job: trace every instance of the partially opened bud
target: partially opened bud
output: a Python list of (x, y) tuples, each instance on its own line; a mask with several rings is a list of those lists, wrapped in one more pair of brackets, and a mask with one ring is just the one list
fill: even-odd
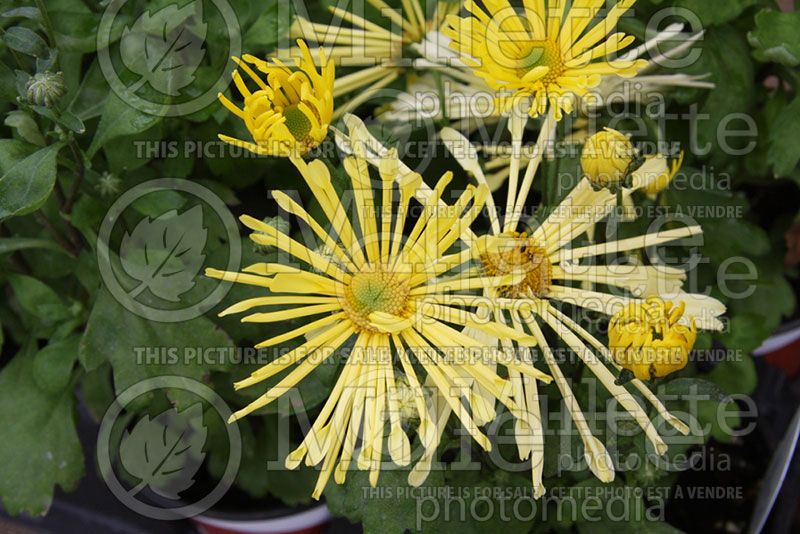
[(685, 308), (684, 302), (674, 307), (672, 302), (652, 297), (643, 302), (630, 304), (614, 315), (609, 324), (609, 347), (616, 362), (622, 367), (631, 371), (639, 380), (647, 380), (658, 377), (664, 377), (685, 367), (697, 336), (697, 332), (694, 320), (690, 319), (687, 324), (681, 321)]
[(636, 156), (636, 152), (628, 137), (618, 131), (607, 128), (590, 137), (585, 143), (581, 158), (581, 166), (585, 175), (594, 184), (601, 187), (611, 187), (619, 184), (625, 179)]

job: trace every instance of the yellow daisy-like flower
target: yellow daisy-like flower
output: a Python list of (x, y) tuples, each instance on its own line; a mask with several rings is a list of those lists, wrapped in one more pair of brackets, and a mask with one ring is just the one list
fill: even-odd
[(452, 47), (460, 53), (464, 62), (494, 90), (509, 93), (499, 101), (503, 109), (519, 99), (532, 97), (529, 113), (533, 117), (545, 112), (549, 104), (558, 121), (564, 112), (571, 113), (576, 99), (584, 96), (601, 82), (602, 76), (613, 74), (623, 77), (632, 77), (648, 63), (642, 60), (611, 59), (612, 55), (629, 46), (635, 38), (620, 32), (608, 36), (615, 28), (621, 16), (634, 4), (636, 0), (622, 0), (616, 3), (602, 20), (589, 28), (601, 8), (606, 4), (606, 0), (575, 0), (568, 11), (565, 0), (524, 0), (521, 14), (506, 0), (482, 0), (483, 10), (476, 2), (468, 1), (464, 7), (473, 15), (465, 18), (450, 16), (443, 33), (452, 39)]
[[(474, 238), (468, 228), (481, 209), (488, 192), (485, 187), (468, 187), (451, 207), (440, 199), (453, 174), (444, 174), (432, 191), (423, 185), (421, 176), (400, 163), (394, 150), (369, 154), (359, 143), (352, 143), (355, 152), (344, 160), (344, 168), (351, 181), (355, 215), (351, 217), (333, 185), (327, 166), (323, 162), (292, 159), (319, 203), (331, 233), (287, 195), (277, 190), (273, 194), (278, 205), (307, 225), (333, 258), (325, 257), (276, 228), (246, 215), (240, 220), (253, 231), (250, 238), (258, 244), (277, 248), (298, 262), (252, 264), (240, 273), (208, 269), (206, 275), (228, 281), (263, 287), (269, 294), (234, 304), (221, 314), (239, 313), (262, 307), (285, 306), (283, 310), (252, 313), (241, 319), (246, 322), (267, 323), (319, 316), (305, 325), (258, 343), (257, 348), (273, 347), (306, 334), (308, 340), (235, 384), (239, 390), (288, 371), (278, 383), (232, 417), (234, 421), (275, 401), (348, 342), (354, 341), (334, 388), (302, 444), (287, 457), (286, 465), (293, 469), (303, 460), (322, 467), (313, 496), (318, 499), (334, 469), (336, 482), (341, 483), (356, 456), (357, 440), (363, 441), (355, 465), (370, 472), (370, 484), (376, 485), (385, 451), (399, 466), (410, 463), (410, 443), (400, 421), (409, 414), (397, 390), (396, 374), (401, 370), (409, 386), (415, 390), (415, 406), (420, 422), (417, 430), (427, 458), (436, 450), (438, 421), (426, 402), (421, 379), (435, 389), (480, 445), (488, 450), (491, 444), (475, 420), (471, 389), (473, 381), (518, 415), (507, 381), (496, 374), (492, 366), (501, 363), (533, 379), (549, 381), (549, 376), (531, 367), (508, 361), (504, 354), (461, 331), (467, 326), (494, 336), (532, 342), (532, 337), (490, 320), (474, 306), (457, 304), (460, 296), (473, 294), (474, 290), (516, 283), (521, 278), (516, 274), (486, 277), (475, 271), (457, 269), (473, 259), (473, 247), (453, 250), (462, 238)], [(369, 164), (379, 167), (381, 196), (374, 199)], [(388, 445), (384, 448), (384, 428), (388, 418)], [(424, 479), (428, 469), (416, 470), (417, 478)], [(415, 206), (418, 212), (413, 218), (407, 214)], [(413, 228), (404, 238), (407, 222)], [(426, 372), (421, 378), (415, 365)]]
[(688, 362), (688, 356), (696, 341), (697, 333), (694, 321), (690, 320), (688, 325), (680, 323), (685, 311), (685, 302), (674, 307), (672, 302), (653, 297), (643, 302), (629, 304), (613, 316), (609, 324), (609, 347), (617, 364), (633, 372), (637, 379), (644, 380), (665, 376), (684, 368)]
[[(235, 84), (244, 98), (244, 104), (241, 109), (223, 95), (219, 94), (219, 99), (226, 108), (243, 120), (252, 137), (252, 143), (221, 134), (219, 138), (223, 141), (246, 149), (258, 154), (283, 157), (304, 155), (321, 144), (326, 137), (333, 113), (334, 64), (320, 51), (321, 70), (317, 70), (309, 49), (303, 41), (297, 40), (303, 57), (296, 61), (297, 70), (290, 69), (279, 60), (265, 61), (246, 54), (242, 59), (234, 58), (240, 69), (245, 72), (257, 87), (252, 93), (237, 69), (232, 75)], [(258, 74), (256, 70), (266, 76), (266, 81)]]
[[(483, 241), (486, 246), (479, 254), (484, 272), (493, 276), (516, 274), (521, 277), (515, 284), (503, 285), (464, 302), (475, 305), (485, 302), (494, 308), (496, 321), (521, 329), (536, 339), (536, 345), (521, 343), (515, 348), (510, 340), (499, 336), (494, 340), (523, 363), (532, 366), (541, 361), (555, 381), (583, 441), (588, 468), (602, 481), (609, 483), (615, 476), (612, 460), (604, 445), (594, 437), (567, 378), (563, 373), (545, 334), (547, 330), (554, 332), (587, 367), (639, 425), (657, 452), (662, 455), (668, 448), (643, 408), (627, 388), (634, 388), (675, 428), (686, 435), (690, 429), (667, 411), (664, 405), (640, 379), (634, 379), (627, 385), (616, 384), (616, 373), (622, 368), (608, 347), (564, 311), (575, 307), (613, 317), (624, 310), (645, 305), (650, 297), (677, 302), (680, 313), (670, 314), (671, 328), (720, 330), (724, 326), (718, 318), (725, 310), (724, 305), (711, 297), (684, 293), (681, 289), (686, 276), (682, 270), (663, 265), (621, 264), (614, 260), (646, 248), (660, 246), (703, 233), (699, 226), (661, 231), (603, 243), (573, 246), (573, 242), (616, 209), (617, 196), (605, 188), (596, 189), (585, 177), (538, 227), (522, 232), (518, 227), (534, 177), (542, 160), (543, 150), (554, 131), (555, 119), (549, 114), (536, 145), (538, 149), (527, 164), (522, 183), (510, 193), (502, 222), (491, 194), (486, 199), (494, 239)], [(542, 496), (543, 435), (537, 384), (509, 368), (516, 402), (525, 415), (517, 423), (515, 431), (520, 459), (531, 458), (534, 493)], [(484, 186), (486, 179), (475, 148), (457, 131), (447, 127), (440, 133), (447, 147), (465, 170)], [(606, 290), (589, 290), (582, 287), (586, 282)], [(634, 189), (622, 189), (622, 195), (630, 195)], [(613, 259), (605, 265), (604, 258)]]
[[(329, 11), (341, 20), (351, 24), (352, 28), (316, 23), (299, 16), (295, 20), (289, 33), (292, 37), (301, 38), (326, 50), (328, 55), (341, 67), (354, 67), (359, 69), (336, 80), (333, 95), (337, 97), (358, 92), (344, 105), (336, 110), (338, 116), (353, 110), (404, 74), (411, 71), (408, 67), (414, 66), (414, 71), (435, 66), (453, 53), (440, 45), (444, 39), (439, 32), (447, 16), (457, 13), (460, 7), (458, 2), (439, 1), (432, 3), (432, 11), (428, 12), (420, 0), (401, 0), (402, 10), (390, 6), (383, 0), (366, 0), (386, 18), (385, 27), (337, 6), (328, 6)], [(282, 55), (292, 57), (298, 54), (296, 50), (282, 51)], [(434, 60), (410, 57), (414, 55), (425, 56)]]

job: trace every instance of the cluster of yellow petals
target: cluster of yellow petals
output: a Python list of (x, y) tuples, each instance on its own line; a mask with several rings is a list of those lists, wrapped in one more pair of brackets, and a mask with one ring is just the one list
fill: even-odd
[(665, 376), (684, 368), (697, 337), (697, 330), (693, 318), (685, 322), (680, 322), (684, 315), (685, 303), (674, 305), (657, 297), (651, 297), (645, 301), (630, 304), (613, 316), (609, 325), (609, 347), (617, 364), (633, 372), (636, 378), (644, 380)]
[[(324, 58), (324, 53), (320, 50), (320, 62), (322, 66), (318, 72), (310, 52), (303, 41), (297, 41), (304, 56), (296, 61), (297, 69), (291, 69), (279, 60), (265, 61), (250, 55), (235, 59), (239, 67), (258, 88), (254, 91), (250, 90), (237, 69), (232, 75), (235, 84), (244, 98), (244, 106), (240, 108), (220, 93), (219, 99), (227, 109), (243, 120), (252, 137), (252, 142), (220, 134), (219, 139), (262, 155), (287, 157), (304, 155), (321, 144), (326, 137), (333, 114), (334, 63)], [(266, 75), (266, 82), (258, 73)]]
[(606, 0), (575, 0), (567, 12), (567, 2), (563, 0), (524, 0), (521, 13), (507, 0), (482, 0), (483, 9), (476, 2), (468, 0), (463, 7), (472, 15), (464, 18), (451, 15), (443, 33), (452, 39), (451, 47), (460, 54), (463, 61), (494, 90), (505, 93), (498, 101), (502, 111), (521, 98), (532, 98), (529, 115), (536, 116), (544, 113), (549, 104), (558, 120), (563, 112), (572, 113), (576, 99), (584, 96), (599, 85), (603, 76), (612, 75), (628, 78), (635, 76), (648, 63), (643, 60), (614, 59), (613, 55), (631, 45), (635, 38), (620, 32), (612, 33), (622, 15), (631, 8), (636, 0), (622, 0), (611, 7), (604, 18), (590, 28), (591, 23), (606, 4)]

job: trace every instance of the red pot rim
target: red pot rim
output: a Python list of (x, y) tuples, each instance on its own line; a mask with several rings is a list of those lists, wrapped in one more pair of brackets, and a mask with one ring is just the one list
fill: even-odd
[(309, 531), (330, 521), (332, 517), (326, 505), (321, 504), (312, 508), (297, 512), (277, 517), (257, 519), (247, 518), (245, 513), (241, 519), (236, 519), (234, 514), (227, 514), (225, 519), (202, 514), (192, 518), (198, 525), (211, 528), (215, 532), (247, 533), (258, 534), (266, 532), (278, 534), (283, 533), (289, 534)]

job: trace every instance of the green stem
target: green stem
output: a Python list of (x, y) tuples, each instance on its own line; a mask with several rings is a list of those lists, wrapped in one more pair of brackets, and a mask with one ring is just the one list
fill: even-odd
[(69, 193), (63, 206), (63, 212), (68, 215), (70, 214), (79, 194), (80, 188), (85, 177), (85, 170), (86, 170), (84, 157), (75, 139), (70, 137), (69, 146), (76, 163), (78, 167), (77, 171), (77, 175), (73, 183)]
[(72, 256), (74, 257), (77, 255), (73, 245), (65, 238), (45, 215), (40, 211), (38, 211), (34, 214), (37, 221), (50, 233), (54, 240)]

